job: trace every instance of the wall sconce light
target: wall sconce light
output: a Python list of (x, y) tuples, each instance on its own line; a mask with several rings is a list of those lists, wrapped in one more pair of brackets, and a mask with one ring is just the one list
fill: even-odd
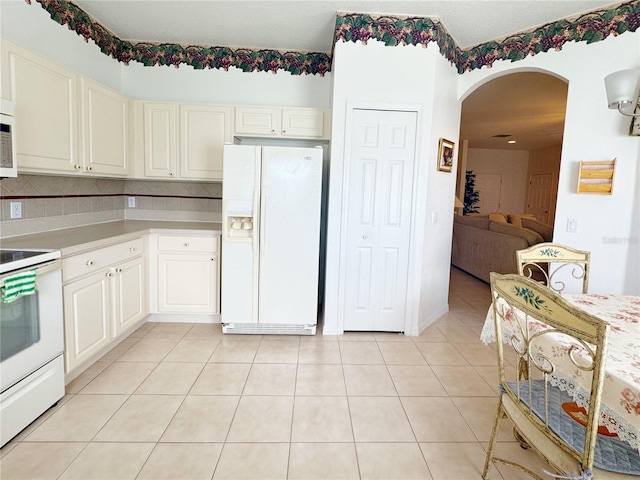
[(605, 86), (607, 95), (608, 105), (610, 109), (616, 109), (622, 114), (627, 116), (638, 117), (640, 114), (633, 114), (634, 110), (637, 104), (640, 93), (640, 69), (628, 69), (612, 73), (605, 77)]

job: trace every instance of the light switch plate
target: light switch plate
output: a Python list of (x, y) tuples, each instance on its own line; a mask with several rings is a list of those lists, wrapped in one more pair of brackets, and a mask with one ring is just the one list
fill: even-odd
[(573, 233), (577, 233), (578, 231), (578, 219), (572, 218), (573, 219), (568, 219), (567, 226), (567, 232)]
[(128, 207), (131, 208), (136, 208), (136, 198), (134, 197), (127, 197), (128, 201)]
[(22, 218), (22, 202), (10, 202), (10, 218), (13, 219), (18, 219)]

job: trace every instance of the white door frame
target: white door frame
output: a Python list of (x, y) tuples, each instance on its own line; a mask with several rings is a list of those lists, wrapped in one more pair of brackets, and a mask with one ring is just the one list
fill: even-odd
[(346, 102), (345, 138), (343, 156), (343, 167), (341, 201), (339, 269), (337, 315), (337, 334), (344, 334), (344, 322), (346, 267), (347, 226), (348, 192), (351, 154), (353, 110), (366, 110), (416, 112), (416, 138), (415, 142), (411, 220), (409, 246), (409, 269), (407, 281), (406, 315), (404, 329), (405, 335), (409, 332), (418, 332), (418, 316), (420, 300), (421, 268), (416, 266), (422, 264), (422, 233), (424, 229), (417, 220), (417, 211), (422, 209), (418, 208), (421, 169), (419, 160), (421, 148), (421, 142), (422, 108), (417, 105), (395, 104), (375, 104)]

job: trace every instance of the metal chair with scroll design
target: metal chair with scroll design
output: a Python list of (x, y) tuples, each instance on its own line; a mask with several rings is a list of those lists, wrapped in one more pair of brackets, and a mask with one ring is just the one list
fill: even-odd
[[(491, 272), (491, 289), (497, 344), (500, 394), (482, 478), (487, 480), (490, 464), (497, 463), (513, 466), (538, 480), (551, 477), (581, 480), (595, 479), (637, 479), (640, 474), (640, 456), (637, 450), (619, 439), (598, 434), (602, 391), (604, 383), (607, 342), (610, 328), (608, 323), (575, 307), (556, 293), (535, 281), (516, 274), (502, 275)], [(500, 421), (504, 414), (509, 417), (526, 442), (559, 473), (544, 472), (544, 477), (517, 462), (495, 456), (496, 439)], [(578, 405), (568, 394), (557, 387), (558, 364), (577, 370), (590, 388), (581, 398), (586, 405), (579, 415), (571, 414), (568, 405)], [(503, 341), (511, 345), (520, 359), (527, 359), (528, 372), (524, 379), (518, 367), (511, 366), (505, 359)], [(546, 335), (559, 335), (563, 348), (550, 348), (543, 343)]]
[(588, 293), (588, 278), (590, 258), (590, 252), (576, 249), (556, 243), (547, 242), (534, 245), (528, 248), (516, 252), (519, 274), (539, 281), (555, 292), (562, 294), (566, 286), (565, 280), (570, 277), (582, 281), (582, 288), (581, 293)]

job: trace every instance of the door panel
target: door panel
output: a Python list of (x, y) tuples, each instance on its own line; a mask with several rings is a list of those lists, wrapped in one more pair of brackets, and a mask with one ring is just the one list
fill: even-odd
[(531, 174), (529, 183), (527, 209), (527, 213), (533, 213), (539, 221), (546, 224), (550, 224), (550, 206), (552, 181), (553, 173), (537, 173)]
[(352, 144), (350, 150), (348, 181), (344, 311), (344, 330), (403, 331), (405, 323), (406, 292), (411, 224), (413, 172), (415, 161), (415, 142), (417, 114), (413, 112), (357, 110), (353, 111), (352, 126)]
[(315, 148), (263, 147), (260, 229), (259, 306), (259, 323), (300, 325), (317, 324), (317, 315), (321, 194), (322, 180), (322, 150)]

